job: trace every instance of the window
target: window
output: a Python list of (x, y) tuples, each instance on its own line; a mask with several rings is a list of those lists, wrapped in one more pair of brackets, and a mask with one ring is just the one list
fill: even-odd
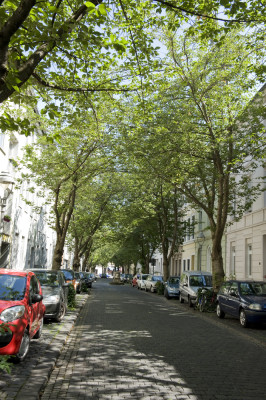
[(195, 221), (195, 216), (192, 216), (191, 231), (191, 239), (194, 239), (194, 235)]
[(30, 282), (30, 304), (32, 301), (32, 296), (35, 294), (39, 294), (39, 284), (37, 278), (34, 276), (32, 276)]
[(202, 231), (202, 211), (199, 211), (198, 216), (198, 230), (201, 231)]
[(233, 295), (237, 296), (238, 294), (238, 284), (235, 282), (234, 281), (231, 285), (229, 294), (232, 295)]
[(209, 272), (213, 271), (212, 270), (212, 265), (211, 250), (210, 246), (208, 246), (207, 251), (207, 257), (206, 270)]
[(249, 244), (247, 246), (247, 271), (248, 277), (251, 277), (252, 275), (252, 246), (253, 245)]
[(234, 277), (235, 275), (235, 267), (236, 261), (235, 263), (236, 258), (236, 254), (235, 247), (233, 244), (231, 247), (231, 259), (230, 272)]
[(190, 259), (187, 259), (187, 269), (189, 272), (190, 268)]
[(187, 270), (186, 269), (186, 260), (183, 260), (183, 271)]
[(187, 221), (186, 228), (186, 237), (189, 242), (190, 239), (190, 231), (191, 227), (190, 222), (190, 217)]
[(0, 134), (0, 148), (3, 148), (4, 147), (4, 143), (5, 135), (1, 133)]

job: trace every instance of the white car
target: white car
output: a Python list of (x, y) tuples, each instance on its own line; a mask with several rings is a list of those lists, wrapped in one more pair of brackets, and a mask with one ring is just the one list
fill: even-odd
[(143, 290), (141, 289), (145, 289), (145, 284), (146, 280), (149, 275), (150, 274), (141, 274), (137, 280), (137, 285), (138, 289)]
[(155, 275), (149, 275), (146, 280), (145, 283), (145, 291), (149, 291), (148, 290), (152, 292), (156, 292), (157, 291), (156, 284), (159, 280), (159, 282), (163, 282), (163, 276)]

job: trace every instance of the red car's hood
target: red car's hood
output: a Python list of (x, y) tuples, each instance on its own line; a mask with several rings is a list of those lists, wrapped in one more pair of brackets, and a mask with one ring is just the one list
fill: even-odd
[(0, 300), (0, 313), (4, 310), (11, 307), (19, 305), (25, 305), (25, 300), (19, 301), (8, 301)]

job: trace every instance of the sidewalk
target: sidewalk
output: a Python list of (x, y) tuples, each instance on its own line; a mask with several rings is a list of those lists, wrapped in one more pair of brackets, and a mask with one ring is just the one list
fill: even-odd
[(38, 400), (40, 392), (47, 382), (57, 360), (67, 340), (69, 335), (73, 328), (80, 311), (91, 295), (86, 294), (76, 295), (77, 308), (73, 311), (69, 309), (62, 323), (45, 323), (42, 335), (40, 339), (31, 341), (30, 350), (28, 355), (24, 362), (17, 364), (11, 364), (11, 373), (9, 374), (4, 371), (0, 370), (0, 400)]

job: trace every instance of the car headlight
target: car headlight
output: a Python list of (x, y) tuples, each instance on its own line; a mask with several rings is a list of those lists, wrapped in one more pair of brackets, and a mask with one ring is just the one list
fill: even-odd
[(260, 310), (258, 311), (262, 310), (262, 305), (257, 303), (253, 303), (249, 305), (249, 309), (254, 310)]
[(60, 296), (58, 295), (51, 295), (53, 296), (49, 296), (45, 298), (44, 297), (43, 303), (46, 304), (57, 304), (60, 300)]
[(10, 322), (20, 318), (24, 315), (25, 309), (25, 307), (21, 305), (22, 306), (15, 306), (4, 310), (0, 315), (0, 319), (5, 322)]

